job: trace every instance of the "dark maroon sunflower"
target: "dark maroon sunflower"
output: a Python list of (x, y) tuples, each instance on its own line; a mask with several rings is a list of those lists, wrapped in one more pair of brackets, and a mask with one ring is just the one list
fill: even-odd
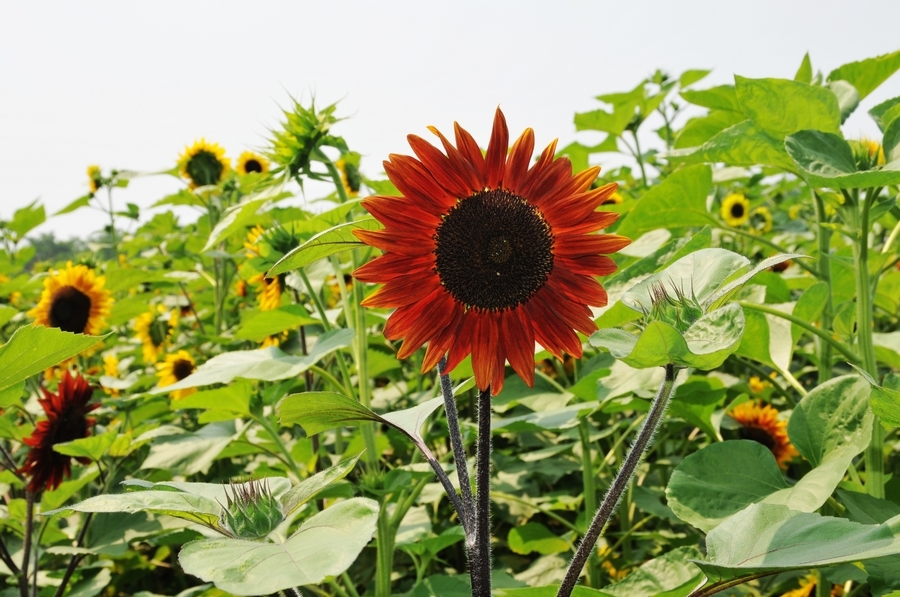
[[(42, 388), (44, 396), (39, 402), (48, 417), (38, 422), (36, 428), (30, 436), (22, 441), (31, 448), (20, 472), (31, 476), (29, 490), (34, 492), (56, 489), (65, 477), (71, 476), (70, 465), (72, 457), (54, 451), (52, 446), (89, 436), (94, 419), (86, 416), (90, 412), (98, 408), (100, 404), (88, 404), (94, 390), (82, 376), (72, 377), (67, 370), (61, 378), (56, 395)], [(89, 464), (90, 459), (76, 458), (80, 462)]]
[(470, 134), (455, 124), (456, 146), (433, 127), (429, 129), (441, 140), (445, 153), (414, 134), (407, 137), (416, 157), (392, 154), (384, 164), (386, 174), (403, 195), (367, 197), (362, 204), (385, 228), (377, 231), (355, 230), (357, 237), (385, 253), (353, 272), (363, 282), (385, 284), (362, 302), (366, 306), (396, 309), (385, 325), (384, 334), (389, 340), (404, 339), (397, 357), (405, 358), (429, 341), (422, 368), (429, 371), (447, 353), (449, 372), (470, 353), (477, 385), (496, 394), (502, 389), (506, 360), (529, 385), (533, 385), (535, 341), (560, 359), (564, 351), (579, 358), (583, 348), (576, 331), (589, 335), (596, 329), (589, 306), (606, 306), (607, 294), (595, 277), (616, 271), (614, 260), (601, 254), (613, 253), (631, 242), (623, 236), (594, 233), (613, 223), (619, 214), (595, 210), (617, 190), (615, 182), (590, 190), (600, 170), (596, 166), (574, 176), (568, 158), (554, 158), (556, 143), (550, 144), (530, 167), (534, 146), (533, 130), (526, 129), (509, 151), (508, 127), (501, 111), (497, 110), (488, 148), (484, 156)]

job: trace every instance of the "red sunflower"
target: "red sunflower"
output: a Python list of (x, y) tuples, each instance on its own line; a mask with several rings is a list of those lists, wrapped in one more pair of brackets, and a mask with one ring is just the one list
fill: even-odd
[(433, 127), (428, 129), (440, 138), (445, 153), (416, 135), (407, 137), (416, 157), (392, 154), (384, 164), (387, 175), (404, 196), (372, 196), (362, 204), (385, 228), (377, 231), (354, 231), (362, 241), (383, 251), (382, 255), (353, 272), (361, 282), (385, 284), (362, 302), (367, 307), (395, 308), (383, 331), (388, 340), (405, 339), (397, 356), (404, 359), (428, 341), (422, 371), (432, 369), (446, 353), (450, 371), (470, 353), (477, 385), (496, 394), (502, 389), (506, 360), (529, 385), (533, 385), (535, 341), (560, 359), (564, 351), (579, 358), (583, 348), (576, 332), (589, 334), (596, 330), (589, 306), (606, 306), (608, 295), (594, 276), (611, 274), (617, 268), (612, 259), (601, 254), (614, 253), (631, 242), (623, 236), (594, 233), (614, 223), (619, 214), (596, 211), (617, 189), (615, 182), (591, 190), (600, 168), (594, 167), (574, 176), (568, 158), (554, 158), (556, 142), (552, 143), (529, 168), (534, 148), (534, 132), (527, 128), (509, 150), (508, 128), (501, 110), (497, 110), (487, 152), (483, 155), (471, 134), (455, 124), (456, 146)]
[[(72, 457), (53, 451), (54, 445), (90, 436), (90, 428), (94, 423), (94, 419), (86, 416), (90, 412), (98, 408), (100, 404), (88, 404), (94, 390), (82, 376), (72, 377), (67, 370), (59, 381), (58, 392), (54, 394), (42, 388), (44, 396), (39, 402), (47, 415), (47, 419), (38, 422), (32, 434), (22, 441), (31, 448), (20, 471), (31, 476), (29, 490), (34, 492), (56, 489), (65, 477), (71, 476), (70, 465)], [(77, 458), (78, 462), (89, 463), (89, 459)]]

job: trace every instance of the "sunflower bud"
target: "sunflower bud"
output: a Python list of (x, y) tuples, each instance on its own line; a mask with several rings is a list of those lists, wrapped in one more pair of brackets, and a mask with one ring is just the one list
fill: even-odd
[(649, 311), (645, 311), (645, 318), (647, 323), (654, 321), (662, 321), (671, 325), (683, 333), (704, 314), (702, 307), (692, 293), (690, 297), (686, 295), (682, 289), (672, 284), (672, 294), (668, 291), (663, 283), (658, 281), (651, 285), (651, 307)]
[(220, 517), (220, 523), (232, 532), (235, 537), (247, 539), (257, 539), (265, 537), (276, 528), (284, 519), (280, 504), (273, 495), (264, 481), (251, 480), (247, 483), (241, 484), (231, 483), (230, 491), (226, 488), (227, 505), (223, 506), (223, 511)]
[(885, 164), (885, 160), (884, 151), (881, 145), (876, 141), (865, 139), (849, 141), (853, 156), (857, 169), (861, 171), (874, 169)]

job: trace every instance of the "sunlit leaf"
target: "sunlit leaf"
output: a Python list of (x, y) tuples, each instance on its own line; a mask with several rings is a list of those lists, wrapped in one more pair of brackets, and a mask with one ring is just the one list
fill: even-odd
[(101, 342), (106, 336), (99, 337), (65, 332), (58, 329), (33, 325), (19, 328), (5, 345), (0, 348), (0, 391), (4, 390)]
[(309, 240), (290, 252), (282, 258), (265, 274), (270, 277), (303, 267), (325, 257), (362, 246), (362, 242), (353, 235), (352, 231), (357, 229), (368, 230), (378, 230), (383, 226), (373, 218), (367, 218), (353, 222), (341, 224), (315, 235)]

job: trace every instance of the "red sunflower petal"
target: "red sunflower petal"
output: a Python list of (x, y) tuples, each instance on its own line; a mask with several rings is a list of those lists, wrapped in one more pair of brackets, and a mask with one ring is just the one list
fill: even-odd
[(443, 331), (454, 319), (453, 301), (443, 289), (439, 287), (421, 302), (425, 305), (419, 318), (411, 325), (407, 332), (403, 343), (398, 352), (398, 358), (407, 358), (427, 341)]
[(369, 196), (360, 203), (366, 210), (387, 227), (395, 227), (403, 229), (407, 227), (428, 229), (432, 232), (440, 222), (439, 216), (428, 212), (414, 203), (402, 197)]
[(450, 349), (458, 333), (464, 317), (464, 309), (457, 303), (453, 302), (451, 307), (453, 315), (453, 319), (443, 330), (439, 332), (429, 341), (425, 356), (423, 360), (422, 368), (422, 372), (429, 371), (437, 365), (442, 357), (446, 355)]
[(357, 229), (352, 233), (363, 242), (384, 251), (388, 251), (410, 256), (418, 256), (430, 254), (435, 246), (432, 238), (421, 235), (402, 234), (395, 229), (389, 229), (372, 231)]
[(456, 138), (456, 144), (460, 152), (472, 166), (480, 182), (479, 189), (483, 189), (486, 185), (486, 168), (485, 159), (477, 143), (471, 135), (457, 123), (454, 123), (454, 130)]
[(436, 215), (441, 215), (456, 203), (457, 198), (436, 182), (432, 176), (424, 169), (419, 161), (411, 157), (391, 153), (390, 160), (383, 163), (385, 171), (391, 181), (404, 196), (415, 201), (418, 206), (427, 211)]
[(476, 384), (483, 392), (493, 381), (499, 348), (499, 315), (488, 312), (474, 314), (475, 321), (474, 332), (471, 340), (472, 348), (472, 365), (475, 376)]
[(594, 276), (603, 276), (611, 274), (617, 271), (617, 265), (611, 258), (601, 255), (589, 255), (576, 258), (555, 257), (559, 261), (560, 267), (564, 267), (573, 273)]
[(440, 290), (442, 288), (436, 275), (432, 273), (412, 275), (391, 279), (360, 303), (364, 306), (369, 307), (392, 308), (408, 305), (421, 300), (428, 296), (436, 289)]
[(471, 353), (472, 339), (474, 334), (475, 322), (474, 311), (468, 311), (462, 316), (458, 331), (448, 352), (448, 359), (447, 372), (452, 371), (467, 356)]
[(589, 255), (615, 253), (631, 243), (631, 239), (622, 236), (611, 234), (577, 235), (562, 234), (557, 236), (553, 254), (568, 257), (579, 257)]
[(407, 139), (414, 152), (424, 166), (439, 184), (443, 186), (450, 194), (459, 197), (465, 197), (471, 194), (471, 185), (461, 176), (457, 172), (451, 160), (432, 145), (417, 135), (408, 135)]
[(507, 358), (511, 366), (529, 387), (533, 387), (535, 370), (534, 347), (535, 339), (532, 323), (526, 320), (524, 310), (519, 308), (503, 312), (502, 317), (502, 328), (504, 344), (507, 348)]
[[(449, 140), (439, 130), (434, 127), (428, 127), (429, 130), (438, 137), (441, 141), (447, 156), (451, 163), (457, 175), (465, 181), (470, 194), (481, 190), (485, 187), (482, 175), (470, 161), (466, 159), (459, 149), (453, 146)], [(481, 162), (483, 166), (483, 158)]]
[(495, 113), (494, 122), (490, 141), (487, 149), (485, 158), (486, 166), (486, 186), (492, 189), (500, 188), (503, 179), (508, 151), (509, 134), (505, 118), (502, 112), (498, 107)]
[(504, 186), (513, 192), (517, 194), (517, 186), (522, 181), (530, 163), (534, 148), (534, 134), (532, 129), (528, 127), (514, 143), (507, 162), (507, 169), (504, 179)]
[(365, 283), (383, 283), (397, 277), (420, 271), (431, 271), (434, 265), (434, 257), (430, 254), (423, 256), (415, 257), (394, 253), (386, 253), (356, 269), (352, 274), (357, 279)]

